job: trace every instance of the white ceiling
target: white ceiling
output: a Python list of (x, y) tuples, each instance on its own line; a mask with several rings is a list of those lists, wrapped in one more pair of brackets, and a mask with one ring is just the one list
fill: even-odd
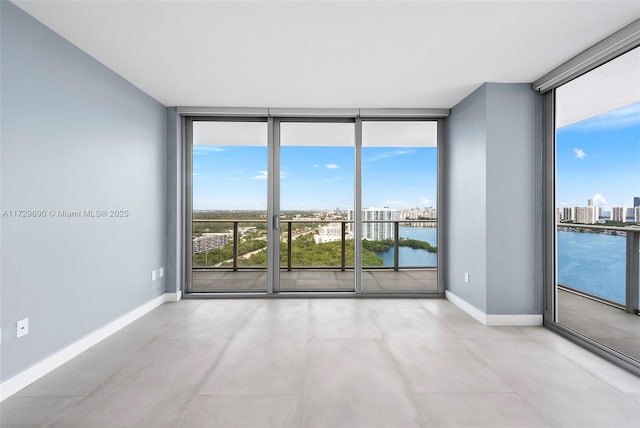
[(161, 1), (50, 1), (14, 1), (18, 6), (165, 105), (197, 106), (262, 107), (450, 108), (484, 82), (530, 82), (612, 33), (640, 17), (640, 1), (468, 1), (421, 1), (405, 2), (361, 1), (352, 2), (322, 1), (277, 2)]

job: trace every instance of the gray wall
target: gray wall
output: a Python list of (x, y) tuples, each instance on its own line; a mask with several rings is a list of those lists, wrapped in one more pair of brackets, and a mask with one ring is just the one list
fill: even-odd
[[(453, 108), (448, 124), (447, 195), (447, 232), (448, 236), (447, 259), (448, 278), (447, 289), (487, 314), (539, 314), (542, 289), (536, 275), (536, 224), (541, 220), (536, 214), (536, 154), (540, 147), (539, 134), (538, 95), (526, 84), (508, 84), (486, 83)], [(464, 282), (464, 272), (470, 272), (469, 284)]]
[[(487, 86), (483, 85), (453, 108), (448, 121), (447, 159), (445, 168), (446, 180), (446, 222), (447, 226), (446, 247), (447, 278), (446, 289), (454, 293), (482, 311), (486, 311), (486, 149), (486, 110)], [(469, 284), (464, 283), (464, 272), (469, 272)]]
[[(59, 210), (110, 209), (129, 210), (127, 218), (19, 218), (3, 217), (1, 233), (1, 315), (2, 335), (0, 380), (4, 381), (82, 337), (165, 292), (164, 278), (151, 282), (151, 271), (165, 265), (165, 129), (166, 112), (163, 106), (8, 2), (1, 1), (1, 189), (1, 210), (28, 209)], [(30, 335), (15, 339), (15, 322), (24, 317), (30, 318)]]

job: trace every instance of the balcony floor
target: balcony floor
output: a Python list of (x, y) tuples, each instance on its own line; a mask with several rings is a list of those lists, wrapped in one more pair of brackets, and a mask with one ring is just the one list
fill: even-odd
[[(394, 291), (437, 291), (437, 269), (413, 269), (397, 271), (381, 270), (367, 271), (363, 272), (363, 286), (364, 290), (385, 292)], [(193, 292), (222, 292), (247, 291), (265, 291), (267, 274), (264, 270), (260, 271), (217, 271), (193, 270)], [(305, 270), (280, 271), (281, 291), (352, 291), (354, 287), (354, 275), (353, 271), (340, 272), (342, 271), (303, 269)]]
[(593, 339), (611, 348), (619, 351), (635, 359), (640, 361), (640, 316), (628, 313), (622, 310), (564, 290), (558, 290), (558, 322), (563, 325), (583, 335)]
[(636, 427), (640, 413), (640, 379), (542, 327), (486, 327), (444, 299), (300, 299), (238, 299), (188, 300), (165, 304), (43, 377), (0, 404), (0, 426), (10, 428), (150, 428), (255, 427), (299, 428), (466, 427)]

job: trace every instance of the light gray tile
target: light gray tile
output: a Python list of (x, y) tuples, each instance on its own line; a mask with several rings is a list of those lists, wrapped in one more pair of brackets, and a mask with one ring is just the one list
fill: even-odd
[(529, 340), (503, 340), (473, 339), (465, 342), (481, 360), (488, 364), (499, 377), (522, 397), (547, 420), (554, 425), (563, 426), (587, 426), (617, 427), (634, 426), (640, 416), (640, 407), (632, 398), (595, 377), (585, 370), (535, 341)]
[(177, 390), (193, 390), (218, 361), (229, 341), (225, 340), (167, 340), (163, 341), (152, 341), (125, 363), (109, 380), (109, 385), (126, 387), (130, 385), (141, 387), (172, 387)]
[(549, 423), (515, 393), (437, 393), (435, 394), (422, 394), (417, 396), (418, 407), (428, 427), (475, 428), (496, 428), (552, 427)]
[(414, 393), (442, 392), (513, 392), (489, 367), (484, 364), (460, 342), (454, 339), (428, 339), (386, 338), (385, 340), (395, 360), (399, 365)]
[(329, 270), (327, 271), (321, 271), (303, 270), (300, 271), (297, 280), (310, 280), (333, 281), (338, 280), (334, 272)]
[(13, 396), (0, 403), (0, 426), (5, 427), (28, 428), (43, 427), (55, 420), (66, 409), (79, 401), (82, 397), (35, 397)]
[(283, 336), (281, 337), (270, 337), (241, 339), (236, 337), (227, 348), (222, 358), (211, 374), (204, 381), (198, 390), (200, 394), (299, 394), (303, 390), (307, 340)]
[(259, 341), (268, 337), (271, 338), (277, 337), (288, 338), (294, 337), (299, 338), (306, 338), (308, 333), (309, 303), (307, 299), (278, 300), (273, 299), (259, 301), (258, 305), (250, 314), (236, 335), (237, 338), (245, 340), (253, 339)]
[(305, 424), (311, 427), (421, 427), (421, 421), (410, 394), (406, 387), (400, 374), (381, 341), (365, 339), (337, 340), (323, 340), (311, 339), (308, 357), (309, 364), (304, 391)]
[(527, 336), (532, 338), (541, 343), (548, 348), (588, 371), (595, 376), (613, 386), (623, 392), (640, 392), (640, 377), (633, 376), (627, 371), (612, 364), (598, 355), (579, 346), (543, 327), (528, 327), (522, 329)]
[(390, 311), (395, 313), (396, 311), (408, 309), (409, 310), (425, 310), (419, 299), (409, 299), (387, 298), (372, 298), (364, 300), (371, 310), (380, 311)]
[(193, 397), (188, 404), (176, 426), (182, 428), (297, 428), (302, 426), (302, 394), (275, 394), (273, 395), (201, 395)]
[(128, 344), (104, 345), (97, 348), (95, 347), (86, 351), (17, 393), (17, 395), (24, 396), (39, 397), (85, 396), (102, 384), (141, 348), (145, 342), (137, 344)]
[(186, 392), (171, 386), (162, 387), (148, 386), (119, 386), (108, 384), (103, 386), (62, 413), (61, 418), (47, 428), (145, 428), (149, 427), (158, 428), (169, 428), (175, 426), (178, 417), (181, 413), (189, 397)]
[(394, 311), (384, 310), (376, 310), (372, 311), (372, 317), (377, 327), (384, 337), (411, 337), (424, 338), (450, 335), (451, 333), (443, 323), (434, 317), (430, 316), (422, 309), (403, 309)]
[(236, 302), (224, 300), (211, 301), (211, 304), (202, 305), (192, 312), (179, 317), (168, 330), (161, 335), (162, 339), (179, 339), (202, 340), (228, 339), (234, 336), (256, 307), (257, 303), (250, 301), (242, 301)]

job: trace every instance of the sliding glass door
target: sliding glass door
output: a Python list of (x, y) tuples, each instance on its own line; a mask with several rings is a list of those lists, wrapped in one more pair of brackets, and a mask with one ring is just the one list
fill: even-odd
[(638, 294), (640, 219), (640, 81), (638, 73), (640, 69), (640, 48), (637, 48), (557, 88), (555, 92), (555, 208), (556, 277), (553, 292), (555, 299), (555, 321), (560, 326), (636, 361), (640, 363), (640, 323)]
[(280, 159), (279, 196), (280, 220), (280, 291), (355, 291), (354, 268), (354, 241), (353, 222), (348, 219), (349, 212), (353, 210), (354, 196), (354, 120), (336, 122), (278, 121), (280, 140), (279, 155)]

